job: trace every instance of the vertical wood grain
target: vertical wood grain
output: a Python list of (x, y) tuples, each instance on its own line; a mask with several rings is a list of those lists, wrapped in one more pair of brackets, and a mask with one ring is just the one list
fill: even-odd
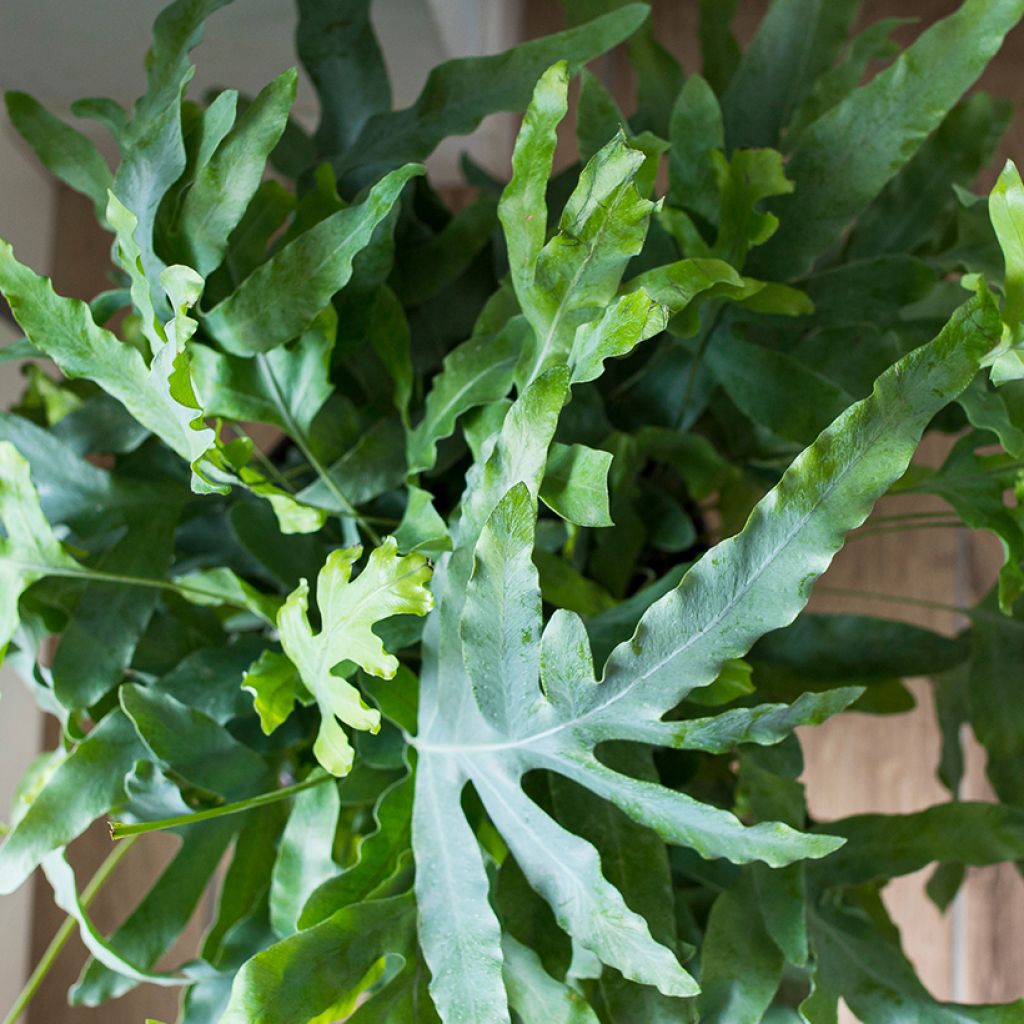
[[(1024, 997), (1024, 882), (1016, 864), (970, 869), (961, 896), (962, 944), (964, 955), (960, 972), (966, 1000), (1002, 1002)], [(1002, 561), (1002, 552), (998, 542), (992, 535), (978, 534), (971, 538), (964, 554), (963, 572), (965, 588), (971, 600), (978, 600), (992, 588)], [(972, 737), (964, 736), (965, 755), (965, 776), (961, 790), (965, 799), (992, 800), (994, 796), (985, 774), (985, 753)]]
[[(800, 730), (806, 764), (805, 777), (809, 809), (822, 822), (862, 812), (909, 813), (950, 799), (935, 774), (940, 750), (930, 681), (916, 679), (909, 684), (918, 705), (911, 712), (895, 715), (845, 714), (816, 728)], [(866, 535), (871, 519), (863, 530), (854, 533), (818, 586), (810, 607), (815, 611), (859, 613), (896, 618), (951, 635), (958, 628), (957, 616), (948, 611), (866, 598), (858, 599), (826, 593), (830, 586), (955, 605), (959, 545), (956, 531), (942, 530)], [(891, 882), (882, 895), (901, 933), (905, 949), (928, 989), (940, 999), (953, 998), (954, 951), (957, 947), (954, 914), (940, 914), (923, 891), (930, 869)], [(924, 495), (885, 499), (877, 506), (876, 515), (926, 511), (941, 507), (941, 503)], [(930, 437), (923, 444), (917, 460), (937, 465), (950, 443), (944, 438)]]

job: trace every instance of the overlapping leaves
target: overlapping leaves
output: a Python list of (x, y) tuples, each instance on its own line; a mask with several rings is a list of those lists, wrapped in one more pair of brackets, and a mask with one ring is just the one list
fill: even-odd
[[(1006, 493), (1018, 482), (1024, 422), (1020, 409), (1021, 182), (1008, 166), (987, 204), (964, 191), (993, 149), (1006, 113), (983, 97), (957, 102), (1023, 9), (1018, 0), (969, 0), (899, 56), (886, 21), (842, 47), (857, 4), (776, 0), (744, 55), (729, 31), (733, 4), (700, 4), (705, 77), (684, 77), (639, 5), (597, 0), (568, 3), (571, 29), (492, 57), (453, 60), (434, 71), (414, 104), (396, 113), (366, 0), (300, 0), (299, 53), (321, 97), (321, 125), (311, 138), (289, 116), (296, 74), (286, 71), (250, 101), (231, 91), (183, 101), (203, 23), (226, 0), (177, 0), (158, 19), (144, 94), (130, 114), (108, 99), (75, 105), (109, 127), (123, 154), (113, 174), (90, 141), (20, 93), (7, 99), (15, 124), (52, 172), (87, 195), (114, 236), (117, 288), (89, 305), (66, 299), (0, 248), (0, 286), (28, 337), (5, 354), (50, 356), (68, 380), (33, 375), (29, 400), (0, 420), (1, 640), (64, 729), (64, 748), (30, 773), (0, 855), (0, 882), (11, 890), (40, 863), (93, 955), (71, 998), (92, 1006), (144, 982), (186, 986), (181, 1020), (411, 1022), (759, 1021), (779, 1014), (832, 1021), (841, 997), (866, 1021), (1012, 1019), (1019, 1009), (940, 1005), (912, 975), (876, 891), (885, 879), (939, 862), (931, 892), (948, 901), (966, 865), (1024, 858), (1013, 766), (1021, 745), (1009, 687), (1019, 641), (1021, 522)], [(940, 494), (963, 522), (998, 533), (1007, 553), (998, 596), (973, 611), (970, 635), (952, 640), (881, 619), (803, 614), (813, 581), (888, 489)], [(955, 787), (958, 727), (968, 722), (989, 752), (989, 774), (1004, 805), (947, 804), (906, 818), (863, 817), (816, 827), (805, 812), (796, 729), (844, 710), (904, 711), (902, 676), (942, 672), (943, 778)], [(94, 927), (62, 850), (99, 816), (117, 813), (116, 834), (173, 827), (183, 845), (144, 898), (109, 938)], [(415, 162), (494, 111), (526, 109), (505, 186), (467, 161), (481, 198), (451, 217)], [(639, 105), (628, 117), (593, 73), (583, 73), (577, 128), (582, 164), (553, 173), (572, 73), (622, 40), (638, 73)], [(197, 960), (178, 972), (156, 969), (209, 886), (220, 896)], [(958, 428), (973, 426), (938, 470), (908, 465), (926, 427)], [(1003, 279), (1001, 303), (977, 276), (968, 303), (949, 277), (967, 269)], [(52, 665), (41, 653), (50, 632), (62, 634)], [(894, 63), (862, 85), (873, 58)], [(267, 160), (297, 188), (264, 177)]]

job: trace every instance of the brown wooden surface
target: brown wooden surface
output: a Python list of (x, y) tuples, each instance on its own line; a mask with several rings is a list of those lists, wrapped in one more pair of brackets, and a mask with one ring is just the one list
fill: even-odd
[[(1024, 882), (1015, 864), (1004, 864), (991, 867), (970, 869), (964, 891), (960, 920), (961, 932), (957, 937), (964, 954), (956, 972), (968, 1002), (1003, 1002), (1024, 997)], [(991, 588), (1002, 560), (1002, 550), (994, 537), (978, 534), (966, 544), (959, 564), (970, 599), (977, 599)], [(961, 794), (966, 799), (989, 800), (995, 799), (985, 775), (984, 751), (970, 737), (966, 737), (965, 777)]]
[[(950, 799), (935, 775), (940, 745), (929, 682), (915, 681), (911, 685), (919, 705), (910, 713), (887, 716), (846, 714), (820, 728), (801, 730), (806, 762), (805, 780), (811, 814), (822, 821), (863, 812), (907, 813)], [(899, 533), (852, 537), (818, 587), (811, 605), (817, 611), (858, 612), (898, 618), (950, 634), (959, 624), (951, 612), (880, 601), (829, 595), (823, 591), (831, 586), (955, 604), (959, 545), (956, 531), (930, 530), (911, 534)], [(953, 917), (939, 914), (922, 892), (927, 872), (895, 881), (885, 891), (886, 902), (904, 933), (905, 946), (926, 985), (937, 996), (949, 998), (953, 945)], [(935, 502), (920, 498), (895, 498), (880, 502), (877, 514), (899, 514), (937, 506)], [(937, 456), (942, 443), (928, 439), (920, 457)]]
[[(892, 882), (883, 894), (902, 935), (905, 948), (930, 991), (937, 997), (970, 1003), (1009, 1001), (1024, 996), (1024, 883), (1013, 864), (971, 870), (959, 897), (945, 914), (940, 914), (923, 891), (931, 869)], [(950, 799), (936, 777), (939, 743), (930, 683), (919, 679), (911, 684), (919, 705), (911, 713), (894, 716), (845, 715), (818, 728), (801, 730), (806, 759), (805, 779), (812, 813), (822, 821), (862, 812), (907, 813)], [(998, 545), (987, 535), (945, 529), (893, 534), (851, 540), (824, 579), (824, 586), (849, 588), (961, 606), (975, 602), (992, 587), (1002, 558)], [(896, 617), (951, 634), (964, 625), (961, 617), (951, 612), (877, 600), (863, 600), (826, 594), (821, 586), (811, 605), (819, 611), (852, 611)], [(994, 798), (984, 774), (984, 753), (966, 730), (963, 739), (967, 769), (961, 792), (963, 799), (990, 800)], [(880, 503), (877, 515), (942, 507), (926, 498), (891, 498)], [(920, 450), (918, 460), (936, 464), (948, 447), (948, 441), (931, 437)]]

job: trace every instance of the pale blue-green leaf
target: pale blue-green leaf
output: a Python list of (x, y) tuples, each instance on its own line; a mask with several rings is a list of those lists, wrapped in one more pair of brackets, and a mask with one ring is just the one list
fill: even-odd
[[(548, 705), (540, 690), (536, 659), (541, 622), (538, 577), (529, 560), (534, 500), (565, 389), (565, 371), (552, 370), (530, 385), (511, 409), (486, 463), (470, 481), (453, 555), (438, 570), (441, 601), (425, 636), (414, 837), (424, 952), (434, 977), (432, 991), (442, 1017), (453, 1018), (466, 1005), (494, 1020), (509, 1020), (502, 983), (498, 927), (485, 903), (486, 881), (478, 854), (454, 853), (454, 844), (437, 842), (469, 829), (458, 796), (469, 780), (531, 883), (552, 905), (560, 923), (577, 941), (632, 979), (657, 986), (668, 994), (692, 994), (696, 987), (666, 947), (653, 941), (643, 918), (628, 908), (621, 894), (601, 876), (597, 853), (589, 843), (572, 836), (522, 793), (519, 777), (530, 765), (551, 767), (551, 760), (520, 751), (514, 735), (546, 733), (541, 716)], [(469, 918), (465, 930), (473, 941), (455, 946), (444, 940), (447, 909), (456, 904)], [(458, 593), (468, 579), (475, 548), (477, 571), (464, 594)], [(580, 643), (555, 643), (557, 651), (581, 651)], [(465, 607), (462, 638), (452, 636)]]
[(596, 849), (563, 828), (524, 794), (518, 777), (494, 754), (483, 754), (473, 772), (473, 783), (495, 826), (499, 829), (531, 884), (550, 903), (560, 926), (582, 945), (631, 980), (654, 986), (668, 996), (692, 996), (698, 991), (696, 983), (678, 964), (673, 953), (652, 938), (646, 920), (628, 908), (620, 892), (603, 877)]
[(517, 1013), (522, 1021), (536, 1024), (598, 1024), (598, 1018), (580, 994), (568, 985), (553, 978), (549, 975), (535, 952), (506, 934), (502, 937), (503, 973), (510, 1007)]
[(296, 796), (279, 847), (270, 882), (270, 920), (275, 933), (281, 938), (298, 931), (299, 917), (308, 898), (320, 885), (337, 874), (340, 869), (333, 859), (332, 854), (340, 809), (337, 785), (331, 782), (302, 791)]
[(467, 780), (454, 759), (421, 756), (417, 767), (413, 813), (413, 840), (416, 863), (416, 899), (419, 941), (431, 973), (430, 994), (445, 1024), (463, 1019), (498, 1024), (511, 1024), (502, 974), (501, 928), (489, 902), (489, 883), (477, 839), (458, 802)]
[[(500, 927), (488, 903), (488, 880), (473, 833), (458, 803), (466, 778), (454, 759), (421, 752), (418, 759), (413, 832), (417, 870), (417, 902), (421, 913), (420, 942), (433, 977), (431, 993), (443, 1019), (455, 1019), (465, 1006), (483, 1019), (506, 1023), (510, 1020), (501, 972)], [(536, 496), (567, 387), (567, 372), (557, 368), (543, 375), (523, 393), (505, 417), (499, 437), (484, 465), (472, 473), (456, 535), (461, 548), (448, 559), (439, 560), (434, 587), (443, 597), (426, 627), (419, 719), (420, 735), (443, 740), (463, 716), (472, 714), (470, 684), (463, 666), (458, 626), (472, 569), (472, 554), (484, 525), (501, 498), (520, 481)], [(446, 672), (438, 674), (439, 659), (443, 660)]]
[[(600, 856), (603, 874), (622, 894), (631, 908), (641, 914), (648, 923), (653, 938), (671, 949), (679, 949), (672, 876), (668, 851), (663, 841), (655, 833), (631, 820), (618, 809), (584, 789), (557, 776), (548, 779), (552, 803), (559, 821), (573, 832), (594, 845)], [(641, 1019), (656, 1024), (665, 1024), (676, 1019), (686, 1005), (653, 989), (629, 981), (616, 971), (602, 971), (598, 961), (593, 972), (601, 977), (599, 982), (605, 1014), (614, 1020)], [(620, 771), (650, 780), (658, 778), (651, 750), (636, 744), (622, 744), (604, 751), (611, 766)], [(577, 943), (569, 973), (575, 975), (586, 968), (578, 954), (583, 949)]]
[[(666, 709), (696, 686), (712, 681), (724, 660), (743, 655), (760, 635), (791, 622), (807, 602), (811, 583), (828, 565), (848, 531), (863, 523), (876, 499), (906, 470), (923, 430), (934, 414), (967, 387), (985, 353), (993, 347), (997, 328), (991, 303), (979, 297), (962, 307), (934, 341), (913, 351), (880, 377), (871, 396), (851, 407), (797, 458), (778, 485), (756, 507), (742, 533), (713, 548), (687, 573), (678, 589), (650, 607), (631, 642), (616, 649), (609, 661), (590, 716), (593, 722), (608, 714), (620, 722), (628, 707), (632, 717), (643, 714), (645, 690), (666, 687), (657, 702)], [(673, 639), (674, 624), (694, 615), (684, 641)]]
[[(560, 910), (562, 879), (540, 852), (550, 843), (566, 848), (543, 814), (522, 792), (518, 778), (532, 767), (554, 769), (608, 800), (670, 841), (697, 849), (701, 854), (782, 865), (803, 857), (819, 857), (837, 848), (836, 838), (822, 842), (772, 822), (744, 829), (734, 817), (652, 783), (622, 775), (595, 760), (589, 749), (597, 742), (631, 738), (630, 724), (649, 716), (653, 723), (693, 687), (713, 681), (727, 659), (742, 655), (759, 634), (787, 623), (805, 603), (810, 579), (824, 568), (847, 532), (865, 518), (873, 502), (905, 469), (921, 432), (937, 410), (966, 386), (999, 333), (991, 305), (982, 296), (966, 306), (935, 342), (913, 353), (879, 381), (874, 396), (849, 411), (804, 454), (740, 536), (711, 553), (678, 590), (652, 607), (632, 644), (623, 645), (610, 660), (603, 684), (594, 683), (583, 626), (569, 614), (555, 614), (543, 651), (544, 698), (534, 698), (531, 732), (516, 736), (496, 729), (466, 700), (468, 680), (460, 676), (463, 650), (451, 640), (451, 616), (462, 614), (456, 583), (469, 575), (465, 544), (474, 544), (497, 502), (515, 483), (536, 481), (536, 435), (528, 452), (518, 425), (525, 417), (526, 401), (540, 397), (530, 388), (509, 414), (486, 465), (472, 477), (452, 558), (439, 570), (442, 602), (426, 636), (419, 738), (420, 768), (430, 767), (433, 813), (445, 799), (455, 808), (464, 783), (471, 781), (527, 876)], [(562, 918), (581, 944), (591, 940), (614, 965), (634, 965), (626, 931), (606, 946), (581, 909)], [(422, 830), (415, 839), (422, 863), (435, 870), (445, 859)], [(647, 957), (644, 978), (675, 991), (670, 969)], [(668, 640), (690, 608), (701, 616), (694, 632), (681, 642)], [(455, 964), (461, 953), (424, 942), (428, 963)], [(477, 958), (470, 969), (480, 993), (494, 982), (487, 960)], [(448, 832), (461, 820), (457, 810), (444, 816)], [(692, 591), (709, 572), (715, 587)], [(536, 431), (540, 419), (535, 412), (527, 418)], [(464, 889), (451, 898), (472, 900)]]
[[(742, 534), (718, 547), (687, 574), (680, 588), (650, 607), (633, 640), (614, 651), (600, 685), (593, 681), (583, 626), (566, 612), (554, 616), (542, 659), (546, 700), (534, 703), (528, 731), (499, 732), (468, 704), (454, 657), (462, 654), (446, 639), (445, 612), (452, 593), (442, 590), (439, 648), (427, 643), (421, 700), (420, 767), (435, 765), (434, 787), (446, 782), (452, 807), (465, 781), (471, 781), (530, 882), (544, 893), (575, 937), (628, 975), (678, 992), (679, 976), (668, 963), (644, 954), (642, 968), (635, 960), (640, 947), (651, 950), (633, 928), (619, 929), (614, 938), (602, 934), (585, 907), (566, 909), (560, 864), (572, 857), (581, 861), (576, 880), (593, 848), (572, 845), (521, 790), (518, 777), (531, 767), (554, 769), (609, 800), (671, 842), (694, 848), (706, 856), (782, 864), (835, 851), (841, 840), (803, 836), (778, 822), (745, 828), (731, 815), (649, 782), (619, 774), (598, 761), (590, 751), (596, 742), (630, 738), (630, 724), (656, 720), (691, 690), (714, 680), (726, 660), (743, 655), (758, 635), (789, 622), (806, 602), (811, 580), (825, 568), (847, 532), (865, 519), (876, 497), (904, 472), (922, 431), (936, 411), (967, 385), (998, 332), (993, 310), (981, 297), (968, 304), (933, 343), (915, 351), (879, 381), (874, 395), (845, 413), (798, 461), (756, 511)], [(479, 514), (499, 499), (488, 486), (476, 485), (466, 502), (467, 536), (475, 538), (485, 519)], [(508, 464), (514, 408), (487, 464)], [(460, 571), (462, 556), (458, 547), (447, 568), (450, 584)], [(588, 889), (592, 899), (611, 900), (615, 897), (602, 887)], [(436, 969), (441, 952), (425, 942), (426, 957)], [(429, 849), (422, 863), (433, 865), (441, 854)], [(544, 851), (555, 848), (563, 854), (556, 862)], [(457, 888), (451, 899), (471, 898)]]
[(473, 576), (470, 581), (460, 628), (467, 672), (482, 714), (499, 730), (513, 733), (527, 726), (539, 697), (537, 678), (539, 673), (541, 600), (537, 571), (531, 559), (536, 518), (535, 503), (525, 482), (520, 482), (503, 497), (488, 519), (475, 548)]
[(771, 745), (780, 742), (797, 727), (818, 724), (844, 710), (864, 692), (862, 687), (841, 687), (820, 693), (805, 693), (791, 704), (762, 703), (750, 708), (734, 708), (713, 717), (654, 723), (650, 726), (628, 730), (634, 739), (661, 746), (699, 750), (717, 754), (726, 752), (743, 744)]
[(541, 501), (568, 522), (581, 526), (604, 527), (613, 525), (609, 509), (609, 489), (608, 476), (612, 461), (611, 453), (579, 444), (568, 445), (554, 444), (551, 450), (539, 494)]

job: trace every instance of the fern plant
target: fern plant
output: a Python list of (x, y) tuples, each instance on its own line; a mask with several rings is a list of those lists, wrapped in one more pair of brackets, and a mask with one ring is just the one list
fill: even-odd
[[(0, 853), (0, 889), (11, 893), (39, 867), (92, 955), (69, 1000), (91, 1007), (145, 984), (180, 987), (182, 1023), (511, 1024), (836, 1022), (840, 999), (866, 1024), (1020, 1021), (1024, 1007), (942, 1005), (918, 981), (879, 894), (889, 879), (935, 864), (935, 899), (947, 904), (968, 865), (1024, 860), (1023, 721), (1018, 693), (1024, 524), (1018, 505), (1024, 442), (1024, 188), (1010, 164), (987, 199), (969, 191), (1009, 121), (1005, 105), (969, 89), (1024, 11), (1024, 0), (968, 0), (900, 51), (885, 21), (848, 38), (859, 3), (775, 0), (745, 53), (731, 36), (731, 4), (701, 4), (703, 75), (684, 73), (654, 35), (645, 5), (567, 1), (568, 29), (497, 55), (438, 66), (411, 107), (395, 112), (366, 0), (298, 0), (298, 54), (322, 104), (314, 135), (289, 118), (298, 76), (289, 70), (251, 99), (230, 90), (187, 99), (191, 50), (224, 0), (176, 0), (156, 20), (145, 93), (130, 110), (93, 98), (73, 108), (112, 133), (122, 160), (113, 172), (88, 137), (19, 92), (6, 97), (11, 120), (50, 171), (91, 200), (112, 241), (111, 288), (88, 303), (63, 297), (0, 244), (0, 288), (25, 337), (0, 352), (4, 362), (47, 357), (62, 373), (56, 380), (27, 364), (25, 398), (0, 420), (0, 643), (63, 737), (25, 776)], [(814, 582), (881, 495), (913, 491), (945, 499), (951, 520), (999, 535), (1007, 557), (994, 590), (955, 639), (887, 619), (805, 612)], [(903, 676), (938, 679), (950, 800), (918, 814), (810, 821), (795, 730), (849, 710), (894, 714), (909, 707)], [(498, 110), (524, 113), (506, 181), (464, 161), (474, 201), (451, 214), (419, 161)], [(108, 936), (90, 921), (88, 903), (131, 844), (172, 829), (181, 847), (137, 908)], [(967, 722), (985, 747), (997, 803), (958, 801), (959, 726)], [(98, 817), (112, 821), (113, 853), (92, 883), (76, 877), (64, 849)], [(637, 106), (627, 117), (586, 63), (624, 43), (636, 70)], [(210, 887), (217, 906), (195, 957), (171, 971), (156, 968)], [(552, 170), (575, 78), (577, 164)], [(913, 461), (926, 430), (958, 437), (938, 469)], [(54, 946), (7, 1019), (18, 1018), (60, 947)], [(261, 450), (249, 437), (254, 422), (277, 432)]]

